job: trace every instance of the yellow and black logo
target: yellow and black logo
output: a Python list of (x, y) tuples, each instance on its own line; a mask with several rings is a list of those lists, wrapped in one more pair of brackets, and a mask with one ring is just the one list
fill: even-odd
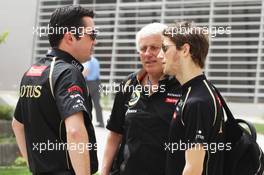
[(20, 89), (20, 97), (33, 98), (39, 98), (41, 96), (41, 92), (42, 86), (38, 85), (37, 86), (27, 85), (22, 85)]
[(122, 90), (124, 90), (122, 92), (124, 93), (130, 90), (131, 89), (127, 89), (129, 86), (131, 82), (131, 79), (129, 79), (125, 84)]
[(129, 107), (131, 107), (135, 105), (138, 101), (140, 98), (140, 92), (138, 90), (134, 90), (131, 96), (129, 103), (128, 102)]

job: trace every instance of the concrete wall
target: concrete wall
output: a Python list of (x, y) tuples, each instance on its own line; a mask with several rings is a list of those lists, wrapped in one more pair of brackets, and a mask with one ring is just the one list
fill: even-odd
[(35, 23), (37, 4), (37, 0), (32, 0), (20, 1), (18, 0), (14, 1), (10, 1), (4, 0), (0, 2), (0, 33), (7, 31), (10, 33), (5, 43), (0, 45), (0, 61), (1, 59), (0, 68), (0, 90), (17, 90), (19, 86), (21, 78), (24, 72), (29, 66), (31, 62), (32, 57), (33, 37), (33, 27)]

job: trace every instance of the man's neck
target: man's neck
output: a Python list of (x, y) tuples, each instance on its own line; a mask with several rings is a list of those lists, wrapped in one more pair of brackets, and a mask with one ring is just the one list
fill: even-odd
[(177, 74), (179, 75), (176, 75), (177, 80), (179, 81), (181, 85), (182, 85), (194, 78), (198, 76), (203, 74), (203, 72), (201, 68), (195, 65), (191, 65), (193, 66), (188, 66), (187, 68), (187, 66), (180, 70), (183, 70)]
[(157, 85), (159, 80), (163, 77), (163, 73), (161, 72), (162, 73), (153, 74), (147, 73), (146, 79), (147, 77), (148, 79), (151, 83), (153, 85)]
[(62, 45), (61, 45), (57, 48), (59, 49), (65, 52), (66, 52), (74, 57), (77, 61), (82, 62), (77, 58), (76, 57), (73, 53), (71, 49), (69, 49), (69, 47)]

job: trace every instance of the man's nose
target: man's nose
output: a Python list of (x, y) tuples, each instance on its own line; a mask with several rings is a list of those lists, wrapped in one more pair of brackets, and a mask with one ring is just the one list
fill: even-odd
[(93, 45), (96, 45), (97, 44), (97, 40), (95, 38), (93, 41)]
[(158, 59), (160, 59), (164, 60), (164, 54), (162, 50), (163, 49), (161, 49), (157, 56)]
[(151, 55), (152, 53), (151, 47), (147, 47), (146, 52), (145, 50), (145, 55)]

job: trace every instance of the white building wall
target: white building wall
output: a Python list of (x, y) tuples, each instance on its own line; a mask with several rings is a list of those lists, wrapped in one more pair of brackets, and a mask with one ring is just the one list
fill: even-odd
[(5, 31), (9, 31), (9, 35), (5, 43), (0, 45), (0, 61), (1, 59), (0, 68), (0, 90), (17, 90), (21, 78), (24, 72), (29, 66), (31, 62), (32, 58), (33, 44), (33, 27), (35, 24), (37, 0), (27, 0), (23, 1), (19, 0), (14, 1), (10, 1), (0, 1), (0, 34)]
[[(48, 24), (50, 14), (58, 7), (71, 4), (74, 2), (90, 8), (94, 9), (96, 13), (95, 22), (100, 31), (100, 35), (97, 41), (98, 43), (95, 49), (95, 56), (99, 58), (101, 66), (101, 76), (103, 84), (109, 84), (113, 82), (119, 82), (130, 73), (140, 69), (139, 57), (135, 47), (135, 35), (138, 30), (145, 25), (152, 22), (162, 22), (168, 24), (176, 20), (190, 20), (195, 22), (199, 25), (204, 25), (211, 29), (218, 28), (231, 29), (231, 33), (221, 34), (218, 33), (215, 37), (210, 37), (210, 49), (205, 69), (205, 73), (208, 77), (221, 91), (224, 96), (231, 102), (250, 103), (264, 103), (264, 41), (263, 36), (264, 14), (264, 2), (260, 0), (160, 0), (78, 0), (40, 0), (38, 11), (38, 25), (44, 26)], [(44, 55), (49, 47), (47, 38), (37, 38), (34, 53), (34, 58), (38, 58)]]

